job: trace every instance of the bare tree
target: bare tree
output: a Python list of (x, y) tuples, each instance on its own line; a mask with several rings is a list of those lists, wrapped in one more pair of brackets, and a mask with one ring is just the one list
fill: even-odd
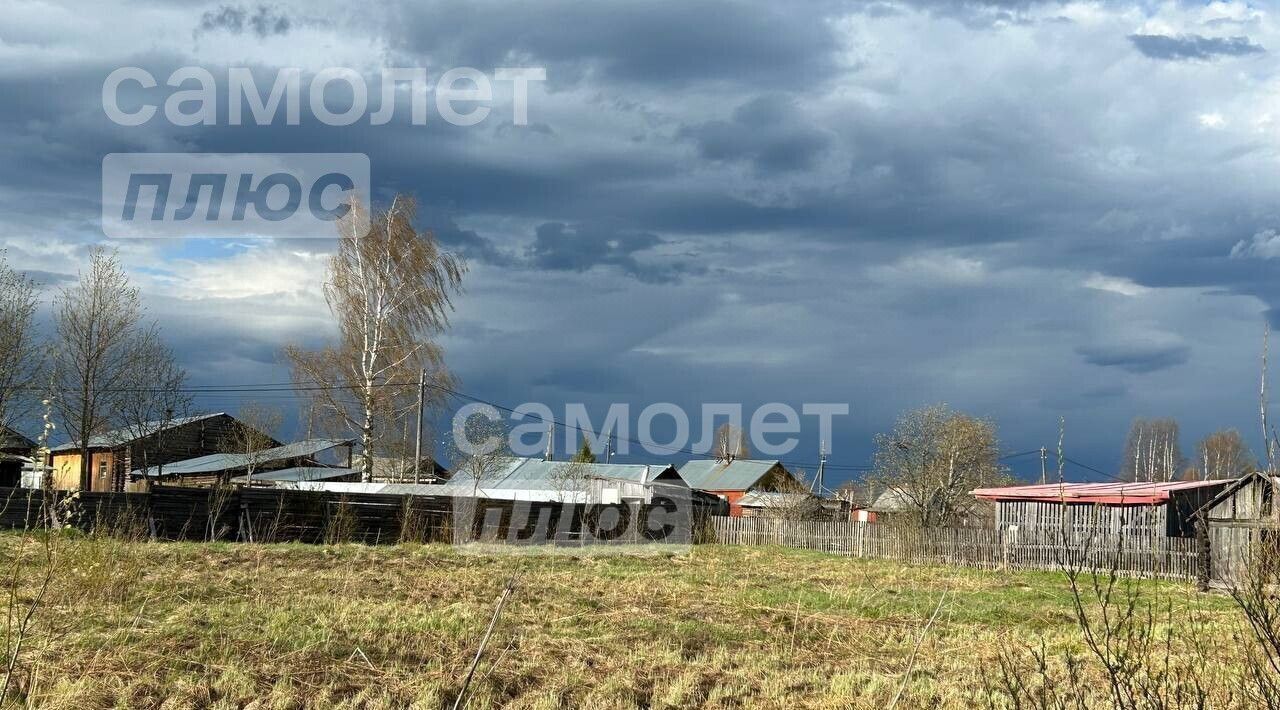
[(361, 477), (368, 482), (372, 478), (374, 449), (380, 438), (396, 435), (396, 420), (416, 407), (418, 374), (421, 369), (436, 386), (427, 389), (428, 402), (436, 406), (444, 400), (441, 385), (448, 386), (451, 380), (443, 361), (442, 349), (434, 338), (447, 328), (452, 296), (458, 293), (465, 267), (457, 258), (441, 250), (430, 232), (419, 232), (413, 225), (416, 206), (410, 197), (397, 196), (386, 209), (372, 216), (367, 232), (353, 233), (350, 226), (364, 220), (347, 220), (330, 263), (324, 290), (329, 307), (338, 324), (338, 343), (312, 352), (293, 345), (285, 349), (294, 369), (295, 380), (306, 384), (319, 412), (333, 416), (336, 422), (361, 442)]
[(1199, 469), (1190, 469), (1196, 474), (1192, 480), (1208, 480), (1233, 479), (1257, 469), (1257, 463), (1240, 433), (1232, 428), (1211, 433), (1197, 444), (1197, 462)]
[(481, 489), (486, 482), (495, 480), (512, 465), (515, 459), (510, 449), (507, 428), (495, 409), (486, 416), (473, 414), (460, 422), (456, 421), (446, 448), (454, 465), (451, 481), (471, 486), (470, 496), (455, 500), (452, 523), (455, 543), (473, 542), (477, 531), (477, 523), (483, 523), (476, 518)]
[(0, 426), (16, 429), (16, 423), (32, 412), (39, 399), (34, 392), (41, 361), (41, 351), (34, 336), (33, 322), (38, 303), (34, 282), (12, 269), (0, 254)]
[(265, 461), (263, 452), (276, 446), (275, 434), (279, 429), (283, 421), (283, 413), (279, 408), (265, 405), (250, 401), (242, 403), (237, 413), (238, 425), (231, 428), (222, 444), (222, 448), (243, 458), (245, 465), (246, 485), (252, 485), (253, 475)]
[(951, 411), (944, 403), (909, 411), (900, 417), (892, 433), (877, 435), (872, 479), (878, 487), (891, 491), (909, 506), (918, 523), (924, 526), (944, 526), (958, 524), (976, 508), (976, 502), (970, 492), (974, 488), (1002, 484), (1009, 480), (1008, 474), (998, 463), (999, 450), (994, 424), (990, 421)]
[(736, 459), (750, 459), (752, 455), (746, 432), (742, 428), (726, 422), (716, 429), (712, 454), (717, 460), (728, 461)]
[(1176, 480), (1185, 465), (1179, 441), (1179, 425), (1173, 418), (1155, 419), (1138, 418), (1134, 421), (1128, 436), (1121, 465), (1120, 477), (1126, 481), (1149, 482), (1164, 482)]
[(137, 362), (140, 324), (144, 313), (138, 290), (132, 286), (116, 253), (96, 246), (90, 253), (88, 270), (81, 272), (78, 283), (62, 290), (56, 303), (54, 316), (58, 345), (53, 354), (54, 387), (58, 394), (54, 403), (67, 434), (80, 452), (80, 488), (91, 490), (90, 438), (110, 428), (112, 413), (118, 411), (122, 386), (127, 384)]
[[(152, 446), (144, 444), (131, 453), (130, 466), (135, 466), (145, 471), (152, 465), (158, 465), (162, 474), (164, 461), (162, 447), (164, 432), (180, 419), (190, 415), (192, 403), (191, 395), (185, 389), (187, 372), (178, 365), (172, 350), (160, 340), (157, 328), (153, 326), (138, 331), (129, 345), (131, 365), (122, 376), (120, 390), (115, 398), (115, 411), (111, 416), (118, 439), (114, 444), (119, 445), (157, 434), (156, 459), (151, 461)], [(123, 490), (123, 462), (115, 462), (122, 475), (113, 483), (116, 490)]]

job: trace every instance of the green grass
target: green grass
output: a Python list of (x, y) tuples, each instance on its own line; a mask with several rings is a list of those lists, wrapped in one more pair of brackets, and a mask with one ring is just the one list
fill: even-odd
[[(470, 707), (883, 707), (897, 691), (916, 640), (945, 590), (948, 598), (921, 647), (900, 707), (967, 707), (980, 699), (1001, 650), (1044, 641), (1056, 651), (1080, 647), (1066, 578), (1054, 573), (1003, 573), (858, 560), (776, 548), (697, 547), (685, 557), (471, 556), (441, 545), (397, 547), (140, 543), (78, 537), (58, 539), (55, 581), (36, 616), (36, 627), (19, 661), (20, 699), (40, 707), (450, 707), (502, 587), (514, 572), (519, 580), (472, 684)], [(1143, 583), (1146, 593), (1206, 612), (1224, 631), (1237, 629), (1237, 612), (1225, 596), (1197, 594), (1183, 584)], [(34, 540), (21, 549), (28, 562), (21, 598), (31, 598), (42, 547)], [(21, 545), (18, 534), (0, 534), (0, 561), (8, 571)]]

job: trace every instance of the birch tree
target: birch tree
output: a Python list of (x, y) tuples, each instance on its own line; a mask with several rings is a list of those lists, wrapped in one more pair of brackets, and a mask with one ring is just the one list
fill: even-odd
[(1143, 482), (1166, 482), (1176, 480), (1185, 463), (1179, 441), (1179, 425), (1173, 418), (1157, 419), (1147, 419), (1139, 418), (1134, 421), (1129, 432), (1121, 467), (1120, 477), (1126, 481)]
[(34, 282), (12, 269), (0, 252), (0, 426), (16, 430), (16, 423), (32, 412), (38, 399), (33, 392), (41, 364), (40, 349), (34, 335), (33, 322), (38, 303)]
[(1231, 428), (1211, 433), (1197, 444), (1197, 462), (1200, 466), (1198, 479), (1205, 480), (1233, 479), (1256, 469), (1257, 464), (1239, 432)]
[(57, 343), (53, 350), (53, 376), (56, 393), (54, 405), (65, 431), (80, 452), (80, 488), (91, 490), (89, 443), (93, 435), (102, 434), (112, 426), (111, 415), (119, 409), (122, 392), (138, 359), (139, 328), (144, 314), (138, 289), (132, 286), (116, 252), (96, 247), (90, 252), (88, 269), (82, 272), (77, 283), (62, 290), (56, 302), (54, 315)]
[(397, 196), (385, 209), (370, 216), (367, 231), (354, 232), (352, 226), (366, 222), (361, 219), (343, 220), (336, 252), (330, 260), (323, 292), (338, 329), (337, 343), (313, 351), (294, 346), (285, 348), (297, 382), (303, 383), (304, 393), (313, 398), (317, 411), (361, 443), (360, 468), (363, 480), (372, 481), (374, 451), (383, 437), (395, 435), (396, 421), (416, 407), (419, 370), (427, 372), (427, 403), (437, 405), (444, 400), (439, 386), (451, 383), (437, 337), (448, 328), (453, 296), (459, 292), (465, 267), (455, 256), (441, 250), (431, 232), (418, 231), (413, 224), (416, 208), (412, 198)]

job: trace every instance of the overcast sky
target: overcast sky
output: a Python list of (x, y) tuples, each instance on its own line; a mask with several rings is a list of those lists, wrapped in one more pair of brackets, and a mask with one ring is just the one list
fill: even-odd
[[(848, 402), (852, 412), (835, 423), (833, 464), (867, 464), (873, 436), (905, 409), (939, 401), (995, 420), (1007, 452), (1054, 445), (1062, 415), (1072, 458), (1114, 471), (1129, 422), (1136, 416), (1173, 416), (1182, 423), (1184, 451), (1215, 427), (1237, 427), (1259, 449), (1256, 419), (1260, 338), (1265, 318), (1280, 325), (1280, 180), (1280, 8), (1266, 3), (850, 2), (457, 2), (349, 3), (60, 2), (8, 0), (0, 27), (0, 236), (11, 262), (53, 288), (74, 276), (91, 244), (103, 242), (98, 205), (102, 155), (112, 152), (356, 152), (370, 155), (376, 197), (411, 192), (423, 203), (423, 224), (471, 262), (446, 351), (463, 390), (507, 404), (586, 402), (598, 416), (610, 402), (676, 402), (696, 411), (701, 402)], [(306, 117), (299, 126), (117, 126), (101, 109), (102, 80), (118, 66), (144, 66), (162, 80), (184, 65), (202, 66), (225, 78), (226, 67), (356, 68), (376, 85), (379, 67), (426, 67), (433, 78), (452, 67), (545, 66), (548, 81), (531, 86), (528, 126), (513, 125), (507, 107), (476, 127), (433, 121), (328, 127)], [(286, 382), (278, 349), (288, 341), (316, 343), (332, 331), (320, 291), (327, 240), (137, 240), (114, 241), (196, 384)], [(817, 430), (809, 430), (791, 461), (816, 460)], [(234, 409), (236, 401), (205, 398), (205, 406)], [(1039, 469), (1031, 456), (1017, 470)]]

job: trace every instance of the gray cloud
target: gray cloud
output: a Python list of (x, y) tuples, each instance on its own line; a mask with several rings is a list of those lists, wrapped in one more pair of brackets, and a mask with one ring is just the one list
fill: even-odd
[(222, 5), (214, 10), (206, 11), (201, 17), (197, 31), (225, 31), (240, 35), (247, 30), (261, 38), (287, 34), (292, 26), (290, 18), (274, 6), (259, 5), (252, 9), (242, 6)]
[(1247, 36), (1223, 37), (1206, 37), (1195, 34), (1186, 34), (1175, 36), (1155, 34), (1133, 34), (1128, 37), (1138, 51), (1151, 58), (1165, 60), (1208, 60), (1223, 56), (1235, 57), (1265, 53), (1265, 49), (1260, 45), (1252, 43)]
[(675, 280), (685, 273), (699, 270), (696, 266), (662, 260), (656, 261), (642, 261), (638, 257), (665, 243), (662, 239), (651, 233), (611, 229), (597, 226), (569, 225), (554, 222), (539, 225), (535, 232), (535, 240), (529, 251), (530, 263), (537, 268), (558, 271), (585, 271), (598, 266), (611, 266), (642, 281), (653, 282), (667, 282)]
[(1105, 367), (1115, 367), (1131, 373), (1149, 373), (1183, 364), (1189, 359), (1190, 350), (1186, 345), (1142, 343), (1130, 343), (1128, 344), (1096, 345), (1086, 345), (1078, 347), (1076, 351), (1089, 364)]
[(701, 157), (717, 161), (749, 160), (758, 172), (765, 173), (808, 169), (833, 140), (830, 134), (815, 127), (805, 121), (795, 100), (781, 95), (770, 95), (756, 98), (737, 107), (729, 121), (713, 121), (681, 129), (680, 135), (697, 143)]

